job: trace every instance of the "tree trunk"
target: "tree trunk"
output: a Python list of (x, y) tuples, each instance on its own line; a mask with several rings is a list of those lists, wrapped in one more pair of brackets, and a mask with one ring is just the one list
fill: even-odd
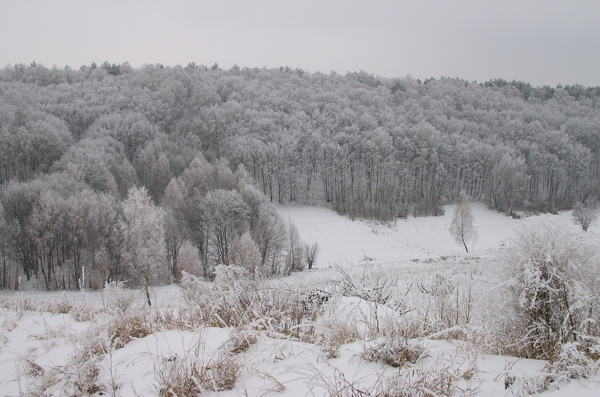
[(147, 302), (148, 306), (151, 306), (151, 301), (149, 293), (149, 285), (148, 287), (149, 282), (148, 277), (145, 277), (144, 280), (145, 281), (144, 286)]

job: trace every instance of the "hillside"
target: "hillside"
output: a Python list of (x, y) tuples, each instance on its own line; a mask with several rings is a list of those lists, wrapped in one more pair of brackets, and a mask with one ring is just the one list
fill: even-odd
[[(47, 289), (101, 288), (108, 280), (127, 280), (138, 285), (160, 285), (181, 277), (182, 269), (211, 280), (216, 266), (237, 263), (275, 277), (301, 269), (301, 242), (293, 242), (293, 229), (277, 218), (268, 203), (325, 206), (352, 219), (370, 219), (389, 223), (401, 217), (442, 215), (444, 205), (455, 203), (461, 193), (508, 216), (523, 212), (552, 213), (578, 205), (594, 206), (600, 194), (600, 104), (599, 88), (578, 86), (534, 87), (527, 83), (498, 79), (480, 83), (451, 78), (420, 80), (408, 77), (384, 79), (363, 71), (340, 74), (309, 73), (289, 67), (269, 69), (233, 67), (228, 70), (193, 64), (182, 66), (145, 65), (139, 68), (106, 62), (76, 69), (17, 64), (0, 69), (0, 229), (2, 238), (0, 288), (16, 288), (19, 277), (43, 279)], [(147, 210), (154, 214), (152, 230), (165, 232), (165, 246), (150, 244), (143, 250), (134, 247), (134, 219), (125, 214), (133, 197), (147, 196)], [(153, 261), (144, 272), (138, 251), (158, 258), (164, 249), (168, 261)], [(267, 236), (277, 229), (278, 240)]]
[(450, 239), (448, 229), (453, 207), (445, 207), (446, 216), (402, 219), (388, 226), (370, 222), (352, 221), (325, 208), (280, 206), (278, 212), (294, 221), (303, 240), (319, 242), (322, 250), (314, 269), (275, 280), (251, 281), (241, 268), (221, 268), (213, 284), (186, 277), (181, 286), (152, 288), (153, 307), (146, 306), (141, 292), (122, 289), (115, 285), (100, 292), (48, 293), (28, 283), (28, 289), (16, 295), (1, 293), (0, 369), (3, 395), (67, 394), (154, 395), (188, 395), (193, 392), (208, 396), (269, 395), (293, 396), (402, 395), (426, 396), (432, 391), (441, 396), (485, 396), (526, 395), (534, 391), (549, 396), (594, 396), (598, 394), (597, 364), (565, 358), (549, 360), (532, 360), (507, 355), (506, 336), (499, 332), (508, 311), (505, 266), (501, 259), (508, 250), (517, 249), (518, 240), (512, 239), (519, 230), (563, 230), (564, 244), (570, 234), (597, 241), (597, 227), (592, 227), (586, 236), (571, 223), (568, 213), (534, 216), (519, 220), (502, 216), (478, 204), (472, 207), (480, 238), (471, 253), (466, 253)]

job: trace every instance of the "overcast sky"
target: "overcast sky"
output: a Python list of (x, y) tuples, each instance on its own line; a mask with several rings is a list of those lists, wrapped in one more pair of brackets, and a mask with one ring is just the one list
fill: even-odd
[(129, 63), (136, 68), (147, 63), (161, 63), (168, 66), (185, 65), (190, 62), (207, 65), (217, 62), (225, 70), (236, 64), (242, 67), (273, 67), (284, 66), (328, 73), (333, 70), (339, 73), (362, 70), (386, 77), (400, 77), (409, 74), (416, 78), (448, 76), (480, 81), (498, 78), (528, 81), (534, 85), (575, 84), (600, 85), (600, 0), (373, 0), (369, 1), (347, 0), (139, 0), (0, 0), (0, 66), (36, 61), (48, 67), (69, 65), (74, 68), (93, 62)]

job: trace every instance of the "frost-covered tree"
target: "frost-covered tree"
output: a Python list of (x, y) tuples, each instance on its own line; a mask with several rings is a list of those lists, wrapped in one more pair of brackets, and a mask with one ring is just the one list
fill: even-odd
[(184, 199), (181, 191), (182, 179), (173, 178), (167, 186), (162, 202), (162, 206), (165, 210), (165, 240), (167, 260), (172, 273), (176, 281), (180, 280), (182, 276), (181, 270), (179, 266), (179, 256), (180, 250), (183, 244), (188, 237), (188, 229), (186, 226), (184, 216)]
[(576, 225), (580, 225), (585, 232), (587, 232), (588, 228), (593, 225), (596, 221), (598, 216), (598, 208), (594, 205), (587, 205), (583, 203), (577, 203), (572, 212), (572, 218)]
[(305, 266), (304, 245), (301, 239), (298, 231), (296, 227), (292, 222), (290, 218), (288, 218), (288, 223), (287, 227), (288, 235), (288, 243), (286, 259), (286, 267), (284, 271), (285, 276), (294, 271), (302, 271)]
[(18, 268), (14, 259), (14, 253), (12, 249), (14, 245), (14, 241), (19, 232), (19, 224), (14, 220), (7, 222), (4, 216), (4, 210), (1, 203), (0, 205), (0, 289), (7, 289), (13, 286), (18, 290), (18, 276), (19, 278)]
[(127, 197), (123, 204), (123, 219), (120, 226), (124, 241), (123, 248), (123, 258), (127, 263), (133, 281), (142, 282), (148, 305), (151, 305), (149, 290), (149, 285), (166, 279), (168, 275), (166, 260), (164, 236), (164, 212), (161, 208), (154, 206), (145, 188), (134, 188), (130, 189)]
[(449, 230), (456, 243), (460, 245), (462, 244), (468, 253), (467, 243), (472, 241), (474, 242), (477, 238), (477, 231), (473, 223), (473, 217), (470, 204), (467, 196), (463, 193), (460, 194)]
[(257, 243), (261, 258), (261, 267), (263, 272), (268, 275), (275, 275), (279, 273), (278, 267), (281, 260), (283, 250), (285, 249), (287, 240), (286, 225), (284, 221), (269, 203), (263, 203), (259, 208), (258, 218), (255, 223), (255, 225), (251, 232), (254, 241)]
[[(217, 189), (210, 192), (206, 195), (202, 201), (202, 219), (205, 224), (205, 228), (208, 238), (208, 246), (209, 254), (212, 264), (217, 265), (221, 264), (228, 265), (231, 263), (230, 250), (233, 241), (241, 235), (247, 227), (248, 213), (248, 207), (244, 202), (241, 194), (236, 191), (232, 190)], [(210, 269), (206, 269), (208, 274), (204, 275), (211, 277), (212, 273)]]
[(238, 266), (247, 269), (250, 275), (254, 275), (261, 262), (261, 258), (259, 249), (256, 243), (252, 239), (248, 231), (243, 234), (234, 240), (230, 249), (230, 260), (232, 265)]
[(319, 254), (321, 249), (319, 245), (316, 241), (311, 244), (305, 244), (304, 249), (305, 258), (308, 269), (312, 269), (316, 262), (318, 255)]

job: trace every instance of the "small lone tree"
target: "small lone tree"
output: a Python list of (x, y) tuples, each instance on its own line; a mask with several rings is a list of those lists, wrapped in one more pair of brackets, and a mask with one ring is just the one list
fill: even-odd
[(123, 204), (123, 218), (119, 224), (124, 241), (122, 255), (129, 267), (129, 272), (135, 282), (142, 282), (148, 305), (151, 305), (149, 290), (149, 285), (165, 279), (168, 274), (166, 260), (164, 236), (164, 212), (161, 208), (154, 206), (145, 187), (139, 188), (133, 187), (129, 191), (126, 199)]
[(468, 252), (467, 242), (472, 241), (474, 242), (477, 238), (477, 232), (473, 223), (473, 218), (469, 201), (467, 197), (464, 193), (461, 193), (459, 197), (452, 221), (451, 225), (449, 229), (450, 233), (456, 242), (456, 243), (460, 245), (462, 244), (467, 252)]
[(577, 225), (581, 225), (582, 229), (587, 233), (588, 228), (594, 224), (597, 219), (598, 215), (598, 209), (596, 205), (587, 205), (583, 203), (577, 203), (574, 208), (572, 212), (572, 219)]
[(312, 269), (320, 252), (320, 247), (318, 243), (314, 241), (311, 245), (307, 243), (304, 247), (305, 259), (308, 266), (308, 269)]
[(288, 246), (286, 260), (286, 267), (283, 275), (288, 275), (292, 272), (303, 270), (305, 266), (304, 259), (304, 245), (301, 239), (298, 231), (295, 225), (292, 223), (291, 218), (288, 217), (288, 223), (287, 227), (288, 231)]

